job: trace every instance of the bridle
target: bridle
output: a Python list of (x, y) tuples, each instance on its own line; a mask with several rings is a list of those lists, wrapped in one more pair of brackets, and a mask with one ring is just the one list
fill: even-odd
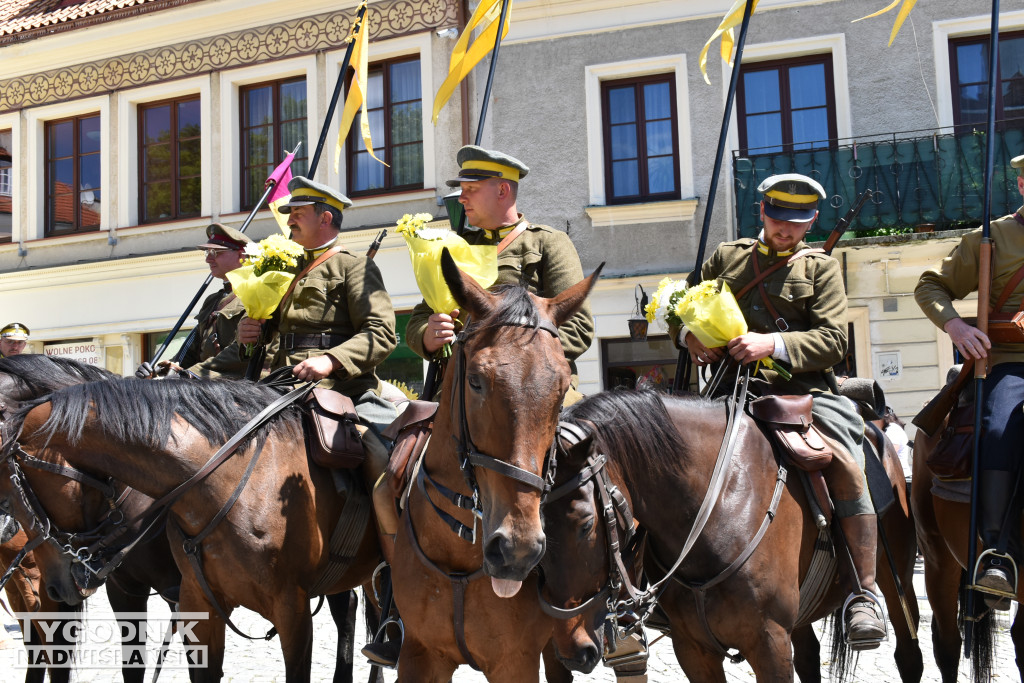
[[(474, 468), (479, 467), (490, 470), (519, 482), (540, 492), (542, 505), (552, 486), (555, 468), (556, 440), (553, 440), (541, 476), (482, 452), (476, 446), (473, 441), (466, 412), (466, 392), (467, 376), (465, 347), (470, 329), (468, 324), (457, 337), (454, 347), (454, 385), (451, 399), (458, 402), (458, 434), (454, 436), (460, 469), (466, 486), (472, 492), (468, 496), (448, 488), (431, 476), (424, 465), (420, 467), (416, 482), (419, 489), (436, 513), (455, 534), (472, 544), (476, 543), (478, 522), (482, 517), (479, 488)], [(427, 482), (454, 506), (471, 512), (473, 516), (473, 527), (467, 526), (434, 503), (426, 488)], [(539, 316), (535, 324), (524, 317), (517, 321), (503, 325), (544, 331), (559, 339), (556, 326), (548, 320)]]

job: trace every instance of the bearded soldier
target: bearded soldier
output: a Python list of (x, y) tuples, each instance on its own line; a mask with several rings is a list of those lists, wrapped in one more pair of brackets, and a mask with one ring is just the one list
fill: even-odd
[(764, 228), (757, 239), (743, 239), (721, 244), (701, 268), (690, 275), (690, 286), (705, 280), (722, 279), (736, 295), (761, 272), (768, 270), (781, 261), (786, 263), (737, 299), (750, 331), (730, 341), (726, 347), (707, 348), (686, 327), (679, 331), (676, 340), (688, 349), (691, 360), (700, 367), (723, 360), (727, 355), (743, 365), (771, 357), (792, 367), (792, 379), (787, 380), (772, 370), (762, 370), (772, 394), (811, 395), (814, 424), (844, 447), (823, 471), (833, 499), (835, 511), (855, 565), (860, 587), (854, 586), (844, 616), (848, 640), (853, 649), (875, 649), (886, 634), (875, 583), (877, 534), (876, 517), (866, 483), (862, 445), (865, 426), (853, 402), (831, 392), (825, 374), (847, 354), (847, 300), (838, 261), (821, 251), (808, 251), (804, 238), (818, 216), (817, 203), (827, 195), (819, 183), (798, 173), (768, 177), (757, 189), (763, 196), (759, 209)]

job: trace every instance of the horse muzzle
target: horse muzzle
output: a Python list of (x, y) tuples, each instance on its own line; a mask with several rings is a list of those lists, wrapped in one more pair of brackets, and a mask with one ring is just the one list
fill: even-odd
[[(483, 553), (484, 557), (483, 566), (486, 573), (494, 579), (521, 583), (539, 563), (545, 553), (546, 539), (543, 533), (539, 533), (529, 538), (514, 540), (500, 529), (488, 536), (484, 542)], [(512, 590), (510, 594), (501, 597), (511, 597), (516, 592)], [(497, 592), (500, 586), (495, 586)]]

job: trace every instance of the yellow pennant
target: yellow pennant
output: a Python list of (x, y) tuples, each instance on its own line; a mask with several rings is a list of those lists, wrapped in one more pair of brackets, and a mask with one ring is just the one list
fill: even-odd
[[(433, 106), (432, 122), (436, 125), (440, 111), (450, 98), (457, 86), (484, 56), (491, 52), (494, 47), (498, 31), (498, 21), (500, 17), (501, 0), (482, 0), (476, 9), (456, 44), (451, 57), (449, 73), (437, 92)], [(501, 38), (506, 37), (509, 29), (511, 14), (510, 6), (502, 29)], [(469, 36), (478, 26), (483, 26), (483, 30), (477, 38), (469, 45)]]
[[(365, 13), (362, 20), (349, 40), (355, 42), (350, 61), (355, 70), (349, 89), (339, 128), (339, 133), (336, 146), (334, 168), (337, 173), (339, 169), (341, 151), (357, 112), (361, 112), (360, 121), (360, 133), (366, 149), (374, 159), (386, 166), (374, 153), (368, 116), (366, 99), (368, 84), (368, 18)], [(366, 0), (359, 7), (365, 7)]]
[[(710, 84), (711, 82), (707, 74), (707, 53), (712, 43), (721, 36), (722, 40), (720, 52), (723, 60), (730, 64), (734, 45), (734, 28), (742, 23), (746, 4), (746, 0), (736, 0), (723, 18), (718, 27), (702, 48), (699, 57), (699, 67), (706, 83)], [(756, 9), (759, 0), (754, 0), (751, 13)]]
[(859, 19), (853, 20), (853, 23), (878, 16), (891, 10), (903, 1), (891, 32), (888, 45), (891, 46), (902, 25), (918, 0), (894, 0), (888, 6), (878, 11)]

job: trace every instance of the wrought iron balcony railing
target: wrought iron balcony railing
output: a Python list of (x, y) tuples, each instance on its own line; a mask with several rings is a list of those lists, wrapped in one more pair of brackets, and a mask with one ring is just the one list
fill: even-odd
[[(819, 148), (790, 151), (751, 150), (745, 155), (734, 152), (733, 164), (738, 235), (755, 236), (759, 229), (758, 194), (756, 190), (763, 178), (776, 174), (796, 172), (813, 177), (821, 183), (828, 194), (828, 201), (821, 203), (819, 219), (811, 234), (819, 236), (829, 231), (846, 212), (859, 193), (871, 188), (873, 196), (850, 228), (857, 232), (931, 225), (937, 230), (973, 227), (982, 223), (986, 133), (979, 132), (953, 133), (947, 131), (916, 131), (848, 140), (823, 141)], [(994, 218), (1011, 213), (1021, 206), (1015, 171), (1008, 164), (1013, 157), (1024, 153), (1024, 122), (1018, 120), (997, 126), (991, 211)]]

